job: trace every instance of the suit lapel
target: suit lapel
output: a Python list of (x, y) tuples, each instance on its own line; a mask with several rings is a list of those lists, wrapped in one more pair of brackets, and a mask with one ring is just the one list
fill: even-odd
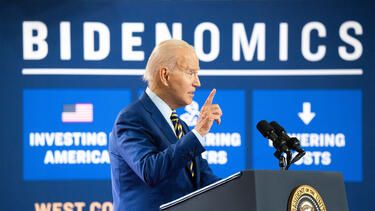
[(156, 106), (148, 96), (145, 92), (144, 92), (141, 97), (140, 100), (144, 106), (151, 116), (151, 117), (155, 123), (167, 138), (170, 144), (172, 144), (176, 143), (177, 139), (177, 138), (174, 132), (170, 127), (170, 126), (159, 110)]
[[(177, 142), (177, 138), (174, 131), (173, 131), (168, 123), (159, 110), (146, 93), (144, 92), (140, 98), (140, 100), (144, 106), (146, 110), (151, 116), (151, 117), (155, 123), (167, 138), (169, 142), (169, 144), (173, 144)], [(193, 180), (191, 180), (196, 190), (197, 187), (197, 181), (199, 181), (200, 174), (198, 172), (199, 166), (197, 157), (194, 157), (195, 169), (195, 173), (196, 175)], [(183, 122), (182, 124), (183, 130), (185, 134), (190, 131), (187, 125)], [(190, 175), (188, 167), (187, 166), (185, 167), (187, 176), (191, 179), (191, 175)]]

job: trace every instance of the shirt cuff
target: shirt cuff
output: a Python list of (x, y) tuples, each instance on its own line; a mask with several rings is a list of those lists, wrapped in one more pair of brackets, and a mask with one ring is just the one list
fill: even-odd
[(195, 135), (203, 147), (205, 145), (204, 140), (204, 139), (194, 128), (192, 131)]

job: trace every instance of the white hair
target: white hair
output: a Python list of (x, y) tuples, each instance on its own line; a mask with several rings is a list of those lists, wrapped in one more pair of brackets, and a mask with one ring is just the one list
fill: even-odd
[(193, 46), (182, 40), (171, 39), (162, 42), (157, 45), (153, 50), (149, 58), (147, 63), (145, 72), (143, 76), (143, 80), (149, 82), (153, 80), (156, 76), (161, 67), (167, 67), (172, 72), (175, 68), (177, 60), (176, 50), (186, 48), (184, 49), (189, 49), (195, 52)]

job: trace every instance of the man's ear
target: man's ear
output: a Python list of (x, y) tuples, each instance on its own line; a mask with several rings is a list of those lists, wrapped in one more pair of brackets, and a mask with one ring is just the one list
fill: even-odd
[(169, 84), (169, 72), (167, 68), (163, 67), (159, 70), (159, 77), (161, 82), (164, 86), (168, 86)]

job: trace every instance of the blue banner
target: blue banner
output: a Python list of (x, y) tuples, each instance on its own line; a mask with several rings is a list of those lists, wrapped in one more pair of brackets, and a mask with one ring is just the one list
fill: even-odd
[(130, 94), (129, 90), (76, 90), (36, 89), (28, 89), (23, 91), (24, 111), (24, 162), (23, 169), (25, 180), (71, 180), (110, 179), (110, 164), (108, 150), (108, 143), (109, 135), (118, 112), (130, 102)]
[(362, 181), (362, 106), (362, 94), (360, 90), (253, 90), (253, 119), (252, 123), (253, 127), (253, 167), (256, 169), (278, 169), (278, 160), (273, 156), (273, 152), (276, 151), (272, 145), (271, 141), (267, 141), (255, 127), (260, 120), (275, 121), (279, 123), (286, 131), (290, 137), (296, 137), (300, 142), (301, 147), (306, 151), (306, 155), (299, 161), (292, 165), (290, 169), (295, 170), (338, 171), (342, 172), (345, 181), (353, 181), (358, 182)]

